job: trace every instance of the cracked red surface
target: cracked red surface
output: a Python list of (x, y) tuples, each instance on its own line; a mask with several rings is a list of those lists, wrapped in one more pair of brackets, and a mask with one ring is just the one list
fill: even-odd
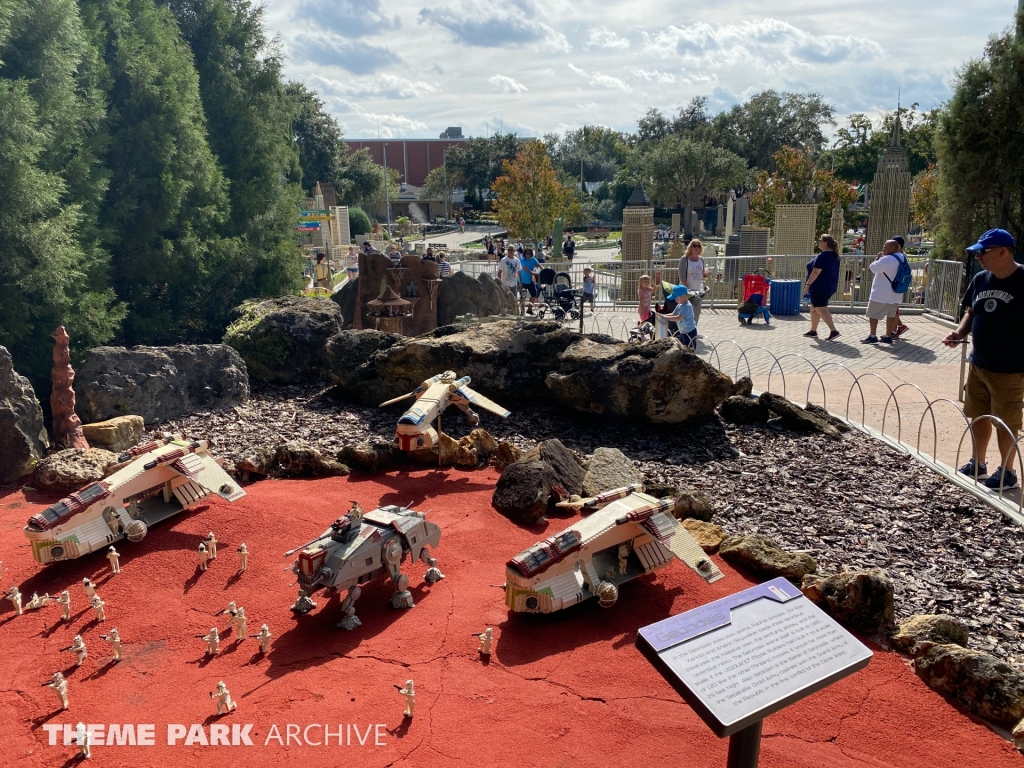
[[(362, 766), (412, 765), (627, 766), (658, 764), (723, 767), (728, 744), (713, 735), (633, 647), (636, 628), (746, 587), (748, 580), (716, 558), (727, 578), (708, 586), (679, 563), (623, 586), (617, 605), (606, 611), (592, 602), (551, 616), (509, 616), (503, 601), (504, 563), (511, 555), (568, 525), (566, 519), (523, 530), (490, 508), (495, 471), (428, 470), (319, 480), (265, 481), (247, 487), (248, 496), (233, 505), (218, 500), (154, 527), (140, 544), (120, 543), (122, 574), (111, 578), (102, 553), (44, 567), (33, 562), (21, 526), (52, 499), (0, 492), (2, 587), (18, 584), (25, 595), (71, 589), (73, 621), (64, 624), (53, 606), (15, 618), (9, 602), (0, 603), (0, 721), (6, 724), (0, 765), (62, 766), (75, 747), (49, 746), (43, 723), (154, 723), (156, 747), (94, 746), (92, 762), (107, 766), (159, 767), (197, 764), (203, 758), (242, 760), (250, 768), (310, 761), (329, 766), (354, 762)], [(761, 767), (886, 766), (932, 768), (1022, 766), (1024, 759), (995, 733), (927, 689), (898, 655), (877, 650), (869, 668), (765, 720)], [(318, 608), (300, 618), (288, 611), (296, 592), (284, 551), (316, 536), (347, 507), (351, 498), (369, 509), (381, 503), (412, 503), (444, 529), (436, 556), (447, 579), (431, 587), (423, 583), (423, 564), (404, 564), (417, 605), (408, 611), (389, 608), (390, 584), (378, 581), (364, 589), (356, 610), (364, 625), (352, 632), (337, 630), (338, 600), (317, 595)], [(264, 744), (274, 724), (285, 739), (287, 724), (382, 724), (384, 746), (323, 746)], [(247, 609), (250, 634), (266, 621), (275, 638), (267, 658), (256, 655), (255, 640), (237, 644), (232, 632), (225, 633), (219, 656), (209, 659), (196, 635), (228, 623), (219, 613), (231, 599)], [(253, 747), (166, 746), (167, 724), (252, 724)], [(85, 575), (93, 579), (107, 605), (107, 623), (95, 625), (79, 582)], [(194, 549), (210, 529), (218, 535), (219, 557), (206, 572), (197, 572)], [(62, 714), (51, 690), (40, 687), (57, 669), (67, 673), (71, 708)], [(223, 679), (239, 706), (220, 720), (207, 693)], [(417, 691), (416, 716), (404, 721), (402, 700), (392, 686), (412, 677)], [(124, 662), (109, 666), (108, 646), (98, 636), (114, 626), (121, 632)], [(477, 658), (475, 632), (495, 627), (494, 653), (486, 663)], [(60, 652), (81, 632), (89, 648), (89, 660), (76, 670), (73, 654)], [(250, 552), (248, 572), (238, 575), (234, 548), (244, 540)]]

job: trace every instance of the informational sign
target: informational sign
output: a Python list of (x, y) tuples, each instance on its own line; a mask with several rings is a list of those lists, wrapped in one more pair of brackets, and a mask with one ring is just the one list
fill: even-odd
[(297, 227), (298, 232), (312, 232), (319, 231), (321, 227), (320, 222), (301, 222)]
[(306, 209), (300, 211), (300, 219), (303, 220), (328, 221), (331, 217), (331, 212), (327, 209)]
[(719, 738), (729, 736), (756, 723), (771, 714), (865, 667), (873, 653), (782, 577), (640, 629), (635, 644)]

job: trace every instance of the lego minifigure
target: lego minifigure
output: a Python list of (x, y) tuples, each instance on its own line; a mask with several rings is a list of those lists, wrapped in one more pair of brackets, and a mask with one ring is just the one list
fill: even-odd
[(208, 634), (195, 636), (205, 641), (207, 645), (206, 655), (213, 655), (218, 654), (220, 637), (217, 629), (214, 627), (210, 629)]
[(200, 543), (198, 547), (197, 553), (199, 564), (199, 569), (203, 571), (207, 570), (207, 564), (209, 557), (207, 549), (204, 543)]
[(50, 682), (44, 683), (42, 687), (49, 687), (56, 692), (60, 700), (62, 710), (68, 709), (69, 704), (66, 680), (61, 672), (57, 672), (53, 674)]
[(445, 578), (444, 574), (437, 568), (437, 559), (431, 556), (426, 548), (421, 551), (420, 560), (429, 566), (424, 576), (424, 580), (431, 585)]
[(94, 594), (91, 601), (91, 606), (95, 611), (97, 622), (105, 622), (105, 603), (98, 594)]
[(73, 645), (61, 650), (65, 652), (75, 652), (77, 659), (76, 666), (81, 666), (87, 657), (87, 648), (81, 635), (76, 635), (73, 641)]
[(95, 585), (88, 577), (82, 579), (82, 585), (87, 597), (91, 600), (92, 597), (96, 594)]
[(259, 652), (264, 654), (268, 651), (272, 635), (268, 629), (268, 625), (264, 623), (259, 633), (253, 636), (259, 643)]
[(119, 554), (112, 544), (108, 549), (107, 558), (110, 564), (112, 574), (119, 574), (120, 570), (119, 565)]
[(100, 635), (101, 638), (112, 645), (113, 661), (117, 662), (121, 660), (121, 639), (116, 628), (112, 628), (109, 635)]
[(491, 653), (491, 649), (493, 638), (493, 631), (491, 627), (487, 627), (479, 636), (480, 639), (478, 649), (478, 653), (482, 655), (489, 656)]
[(212, 560), (217, 558), (217, 544), (218, 542), (213, 532), (211, 530), (208, 534), (205, 540), (206, 547), (209, 554), (209, 559)]
[(246, 544), (243, 542), (237, 549), (239, 560), (239, 572), (245, 572), (247, 568), (247, 560), (248, 552)]
[(22, 598), (21, 593), (17, 586), (12, 586), (5, 594), (5, 598), (13, 604), (18, 616), (23, 615)]
[(63, 590), (56, 602), (61, 608), (61, 619), (65, 621), (70, 620), (70, 596), (68, 590)]
[(412, 718), (414, 714), (415, 696), (413, 680), (408, 679), (404, 688), (396, 685), (395, 687), (405, 700), (405, 707), (404, 716)]
[(243, 642), (247, 637), (247, 616), (246, 618), (244, 607), (239, 607), (233, 618), (233, 622), (236, 635), (235, 642)]
[(90, 747), (91, 741), (91, 737), (84, 723), (79, 722), (76, 727), (74, 737), (73, 737), (77, 745), (79, 754), (84, 759), (91, 759), (91, 753)]
[(364, 515), (364, 508), (356, 501), (350, 501), (351, 507), (347, 514), (354, 522), (361, 523)]
[(348, 594), (342, 604), (343, 620), (336, 626), (346, 630), (352, 630), (361, 625), (361, 621), (355, 614), (355, 603), (361, 595), (361, 588), (357, 585), (353, 585), (348, 588)]
[(233, 618), (236, 614), (238, 609), (235, 601), (230, 601), (228, 606), (217, 614), (219, 615), (224, 614), (228, 614)]
[(219, 715), (228, 713), (236, 708), (236, 703), (232, 700), (229, 692), (224, 682), (222, 681), (217, 683), (217, 689), (215, 693), (209, 693), (210, 697), (217, 699), (217, 714)]
[(621, 544), (618, 548), (618, 575), (626, 575), (628, 564), (628, 557), (630, 552), (630, 548), (628, 544)]
[(24, 605), (24, 610), (35, 610), (44, 607), (54, 600), (50, 597), (48, 593), (44, 593), (44, 595), (40, 597), (37, 593), (33, 593), (32, 597), (29, 602)]

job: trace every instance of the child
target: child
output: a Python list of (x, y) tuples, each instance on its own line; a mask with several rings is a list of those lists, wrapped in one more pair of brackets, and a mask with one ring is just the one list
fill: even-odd
[(588, 266), (583, 269), (583, 292), (581, 308), (589, 301), (592, 313), (595, 308), (595, 280), (591, 270)]
[(359, 255), (354, 245), (350, 245), (348, 250), (347, 259), (347, 276), (350, 281), (355, 279), (358, 275), (358, 265)]
[(671, 331), (675, 324), (679, 331), (678, 338), (684, 344), (692, 348), (696, 346), (697, 329), (693, 309), (689, 302), (689, 291), (685, 285), (677, 285), (667, 297), (676, 303), (672, 313), (662, 315), (671, 319), (669, 327)]
[(639, 283), (638, 295), (639, 303), (639, 314), (641, 323), (651, 320), (651, 304), (653, 293), (653, 286), (651, 278), (646, 275), (641, 275)]

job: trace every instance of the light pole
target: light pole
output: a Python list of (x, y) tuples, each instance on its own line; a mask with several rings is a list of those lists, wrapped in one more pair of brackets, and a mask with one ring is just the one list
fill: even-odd
[(386, 207), (387, 229), (389, 240), (391, 235), (391, 222), (390, 211), (389, 188), (389, 178), (386, 151), (387, 142), (382, 145), (383, 152), (384, 170), (384, 181), (386, 201)]
[(445, 209), (445, 221), (449, 220), (449, 210), (448, 196), (446, 172), (446, 153), (447, 147), (446, 147), (443, 154), (443, 193)]

